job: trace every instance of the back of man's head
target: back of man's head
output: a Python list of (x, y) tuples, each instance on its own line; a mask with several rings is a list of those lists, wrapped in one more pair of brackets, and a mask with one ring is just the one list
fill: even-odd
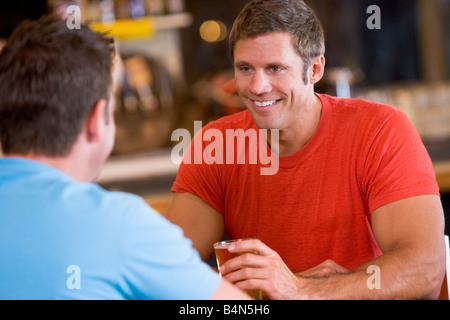
[(4, 154), (32, 154), (53, 157), (65, 156), (69, 153), (84, 124), (96, 102), (101, 99), (109, 99), (112, 88), (111, 70), (115, 51), (113, 40), (93, 31), (84, 24), (78, 29), (69, 29), (65, 21), (56, 16), (50, 15), (35, 21), (27, 21), (20, 24), (15, 30), (0, 54), (0, 137)]

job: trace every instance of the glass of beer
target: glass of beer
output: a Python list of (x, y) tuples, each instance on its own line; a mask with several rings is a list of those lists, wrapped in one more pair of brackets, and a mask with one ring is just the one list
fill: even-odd
[[(227, 261), (239, 255), (251, 253), (249, 254), (259, 254), (253, 251), (248, 251), (236, 253), (228, 251), (228, 246), (235, 243), (235, 242), (239, 241), (252, 240), (250, 239), (236, 239), (234, 240), (229, 240), (218, 242), (214, 244), (214, 248), (215, 252), (217, 265), (220, 271), (221, 264), (222, 265)], [(256, 300), (262, 300), (263, 295), (262, 290), (245, 290), (246, 293), (251, 297)], [(219, 274), (221, 275), (219, 270)]]

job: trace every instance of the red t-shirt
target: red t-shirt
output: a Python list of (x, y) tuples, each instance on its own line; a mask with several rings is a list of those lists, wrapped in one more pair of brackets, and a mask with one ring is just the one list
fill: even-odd
[[(329, 259), (351, 270), (382, 254), (374, 238), (371, 226), (371, 212), (388, 203), (405, 198), (425, 194), (440, 194), (430, 158), (419, 136), (403, 112), (394, 107), (362, 100), (344, 99), (318, 94), (323, 107), (319, 126), (310, 141), (295, 154), (279, 158), (278, 172), (273, 175), (261, 175), (262, 163), (251, 164), (247, 155), (245, 164), (222, 164), (203, 161), (199, 164), (181, 163), (172, 192), (189, 192), (199, 197), (224, 215), (226, 231), (229, 238), (258, 238), (278, 253), (293, 272), (303, 271)], [(199, 134), (198, 138), (209, 129), (219, 129), (225, 138), (227, 129), (257, 130), (250, 113), (244, 111), (209, 123)], [(214, 142), (202, 141), (203, 148)]]

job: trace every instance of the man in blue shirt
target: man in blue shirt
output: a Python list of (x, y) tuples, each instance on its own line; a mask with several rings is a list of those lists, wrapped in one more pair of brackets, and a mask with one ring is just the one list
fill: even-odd
[(113, 112), (112, 74), (115, 51), (113, 41), (83, 25), (78, 29), (68, 28), (65, 21), (53, 16), (46, 16), (39, 20), (22, 23), (15, 31), (0, 54), (0, 137), (5, 157), (0, 159), (0, 257), (0, 299), (167, 299), (248, 298), (244, 293), (220, 278), (209, 266), (203, 263), (181, 230), (152, 209), (140, 198), (130, 194), (106, 191), (93, 183), (113, 147), (115, 131)]

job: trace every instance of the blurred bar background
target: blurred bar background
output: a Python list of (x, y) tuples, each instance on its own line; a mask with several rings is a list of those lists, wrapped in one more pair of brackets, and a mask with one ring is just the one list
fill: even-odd
[[(35, 19), (48, 12), (56, 12), (70, 19), (75, 18), (69, 6), (78, 5), (81, 20), (92, 23), (93, 28), (109, 32), (116, 37), (122, 62), (117, 77), (118, 83), (116, 112), (117, 130), (116, 145), (112, 155), (106, 164), (98, 182), (107, 189), (128, 191), (140, 195), (163, 214), (171, 198), (170, 188), (176, 176), (177, 166), (170, 158), (171, 149), (179, 141), (171, 141), (171, 133), (178, 128), (185, 128), (193, 134), (195, 120), (206, 123), (222, 116), (244, 110), (234, 90), (232, 63), (229, 55), (228, 35), (235, 17), (248, 0), (83, 0), (73, 1), (51, 0), (8, 1), (0, 3), (0, 43), (8, 38), (14, 27), (22, 20)], [(305, 0), (316, 11), (323, 24), (326, 36), (326, 71), (323, 79), (316, 85), (316, 91), (340, 96), (366, 99), (394, 105), (406, 113), (420, 134), (433, 162), (440, 188), (449, 231), (450, 215), (450, 0)], [(373, 4), (380, 8), (380, 29), (368, 28), (368, 20), (372, 14), (367, 10)]]

